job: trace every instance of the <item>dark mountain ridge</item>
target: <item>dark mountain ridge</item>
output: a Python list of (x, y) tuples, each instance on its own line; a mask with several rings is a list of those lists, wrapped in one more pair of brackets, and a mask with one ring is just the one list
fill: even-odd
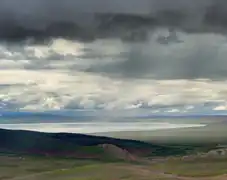
[(139, 141), (130, 140), (126, 140), (104, 137), (93, 136), (80, 134), (62, 133), (45, 133), (29, 131), (17, 130), (10, 130), (0, 129), (0, 153), (24, 153), (28, 154), (53, 155), (58, 155), (65, 154), (63, 155), (77, 154), (81, 154), (81, 148), (88, 147), (96, 147), (103, 144), (110, 144), (126, 150), (134, 154), (144, 155), (144, 156), (148, 155), (159, 156), (168, 155), (178, 153), (184, 153), (184, 150), (173, 147), (164, 146), (147, 143)]

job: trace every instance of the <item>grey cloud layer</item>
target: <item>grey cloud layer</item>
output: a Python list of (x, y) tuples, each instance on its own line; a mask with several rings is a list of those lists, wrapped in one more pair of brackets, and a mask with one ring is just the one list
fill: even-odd
[[(0, 12), (2, 15), (0, 19), (1, 24), (6, 21), (13, 19), (15, 22), (25, 26), (42, 28), (43, 24), (53, 23), (53, 21), (72, 21), (72, 22), (92, 24), (93, 17), (86, 14), (86, 16), (82, 13), (110, 13), (149, 14), (158, 21), (165, 21), (166, 24), (174, 22), (186, 26), (197, 26), (207, 22), (211, 24), (215, 22), (224, 26), (226, 20), (225, 11), (227, 8), (227, 0), (154, 0), (91, 0), (52, 0), (2, 0), (0, 3)], [(165, 13), (163, 16), (163, 11), (172, 11), (170, 15)], [(184, 19), (179, 23), (179, 19)]]

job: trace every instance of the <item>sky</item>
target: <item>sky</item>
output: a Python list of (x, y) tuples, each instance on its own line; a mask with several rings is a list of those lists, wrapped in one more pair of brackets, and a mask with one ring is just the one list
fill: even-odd
[[(19, 0), (2, 0), (0, 3), (0, 14), (2, 14), (0, 18), (0, 27), (1, 29), (5, 27), (7, 22), (13, 23), (32, 28), (41, 28), (56, 21), (76, 22), (83, 25), (89, 25), (93, 26), (92, 21), (92, 15), (88, 15), (90, 13), (113, 13), (136, 14), (143, 14), (147, 15), (151, 14), (154, 19), (161, 20), (163, 15), (159, 14), (164, 11), (171, 11), (175, 13), (180, 13), (183, 19), (179, 26), (183, 24), (185, 26), (195, 27), (199, 25), (199, 27), (206, 22), (209, 22), (213, 20), (224, 26), (226, 17), (225, 12), (226, 12), (227, 4), (225, 0), (176, 0), (114, 0), (116, 1), (108, 0), (68, 0)], [(206, 15), (212, 12), (210, 7), (217, 6), (217, 11), (211, 17)], [(173, 16), (174, 20), (179, 19), (179, 16)], [(172, 20), (164, 20), (167, 24)], [(169, 19), (169, 15), (164, 17)]]
[[(226, 114), (227, 108), (227, 63), (226, 59), (227, 38), (224, 34), (206, 33), (199, 33), (189, 34), (179, 31), (178, 35), (182, 42), (166, 45), (162, 45), (156, 42), (155, 37), (167, 34), (167, 29), (157, 28), (148, 42), (135, 44), (123, 42), (117, 39), (97, 40), (93, 42), (78, 42), (73, 40), (59, 39), (54, 39), (51, 44), (32, 45), (28, 43), (19, 43), (0, 42), (0, 111), (62, 111), (71, 110), (78, 111), (82, 109), (86, 112), (94, 110), (104, 112), (110, 116), (125, 115), (157, 115)], [(0, 2), (0, 13), (8, 13), (9, 16), (1, 16), (0, 22), (8, 21), (11, 17), (16, 18), (16, 22), (24, 23), (30, 26), (38, 26), (40, 21), (24, 21), (28, 17), (37, 19), (42, 18), (51, 22), (57, 19), (80, 19), (73, 13), (85, 11), (103, 10), (103, 0), (87, 5), (88, 1), (73, 1), (67, 0), (63, 1), (25, 0), (6, 0)], [(185, 12), (204, 18), (204, 13), (201, 9), (206, 9), (212, 1), (188, 1), (178, 0), (166, 1), (130, 0), (120, 1), (105, 1), (105, 7), (113, 12), (120, 11), (132, 13), (151, 12), (156, 14), (163, 9), (175, 8), (182, 9), (186, 8)]]
[[(177, 114), (187, 112), (205, 112), (203, 113), (219, 112), (227, 109), (226, 100), (226, 74), (220, 71), (226, 72), (226, 53), (225, 48), (227, 44), (225, 37), (214, 35), (207, 35), (207, 37), (185, 35), (180, 37), (186, 42), (178, 44), (174, 44), (167, 46), (160, 45), (153, 40), (146, 44), (127, 44), (123, 43), (119, 40), (101, 40), (90, 43), (80, 43), (57, 38), (51, 46), (41, 45), (23, 45), (17, 44), (8, 46), (4, 44), (0, 45), (0, 52), (1, 56), (0, 65), (0, 82), (1, 86), (0, 91), (0, 105), (2, 110), (40, 111), (46, 111), (72, 109), (81, 109), (90, 110), (97, 109), (109, 111), (118, 110), (127, 110), (146, 109), (149, 113), (160, 114)], [(134, 47), (139, 52), (136, 57), (131, 55), (134, 51)], [(156, 68), (153, 68), (152, 63), (156, 63)], [(198, 49), (200, 49), (200, 53), (197, 54)], [(145, 55), (146, 53), (147, 58), (143, 59)], [(212, 41), (212, 44), (207, 44)]]

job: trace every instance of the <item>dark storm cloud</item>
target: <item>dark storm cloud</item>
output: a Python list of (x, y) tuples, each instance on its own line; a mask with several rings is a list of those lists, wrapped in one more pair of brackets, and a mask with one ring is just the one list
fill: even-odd
[[(87, 27), (87, 31), (97, 26), (97, 21), (94, 20), (93, 13), (104, 13), (140, 15), (148, 15), (152, 17), (154, 25), (160, 24), (165, 25), (173, 25), (181, 27), (188, 31), (203, 31), (207, 30), (212, 31), (217, 31), (217, 26), (221, 26), (221, 29), (224, 29), (227, 19), (226, 13), (227, 1), (225, 0), (147, 0), (72, 0), (2, 0), (0, 3), (0, 36), (11, 36), (12, 38), (22, 36), (30, 35), (41, 36), (44, 31), (48, 31), (47, 35), (54, 33), (73, 35), (81, 35), (82, 29), (79, 33), (78, 27), (71, 24), (75, 23), (81, 27)], [(204, 27), (204, 23), (212, 26), (212, 28)], [(58, 26), (51, 26), (55, 23), (61, 23)], [(46, 28), (50, 26), (48, 30)]]
[[(123, 14), (140, 16), (144, 15), (149, 16), (152, 20), (153, 26), (176, 26), (185, 30), (193, 32), (203, 32), (207, 31), (214, 32), (225, 32), (227, 21), (227, 0), (113, 0), (21, 0), (0, 0), (0, 38), (9, 38), (14, 39), (23, 38), (27, 36), (36, 36), (44, 39), (48, 36), (62, 34), (70, 37), (75, 36), (85, 36), (91, 39), (94, 36), (88, 36), (90, 30), (97, 26), (97, 21), (94, 20), (94, 13), (102, 13)], [(206, 46), (213, 42), (213, 38), (209, 40), (204, 40), (203, 44), (194, 43), (188, 45), (186, 40), (185, 44), (193, 47), (188, 51), (184, 50), (181, 54), (180, 50), (164, 57), (161, 49), (152, 51), (154, 45), (150, 46), (146, 44), (141, 46), (132, 47), (123, 57), (124, 61), (118, 61), (112, 64), (93, 66), (86, 71), (97, 72), (102, 72), (112, 74), (122, 75), (128, 77), (154, 76), (158, 78), (218, 78), (227, 76), (226, 54), (224, 53), (218, 56), (219, 53), (216, 47)], [(75, 23), (80, 26), (85, 27), (86, 30), (80, 30), (72, 23)], [(88, 35), (86, 32), (89, 30)], [(150, 50), (152, 53), (148, 53)]]
[(224, 36), (218, 35), (189, 35), (185, 34), (179, 37), (185, 42), (181, 43), (176, 43), (164, 45), (158, 44), (154, 38), (151, 38), (151, 42), (140, 44), (131, 44), (129, 49), (121, 56), (121, 60), (115, 61), (107, 64), (103, 63), (94, 65), (87, 69), (88, 72), (104, 73), (110, 76), (132, 78), (144, 78), (167, 79), (210, 79), (215, 80), (222, 79), (227, 77), (227, 63), (226, 58), (227, 54), (226, 47), (227, 40)]

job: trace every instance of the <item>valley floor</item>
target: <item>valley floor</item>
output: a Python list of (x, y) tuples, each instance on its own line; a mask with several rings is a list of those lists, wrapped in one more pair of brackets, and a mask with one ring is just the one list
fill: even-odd
[(48, 157), (10, 155), (2, 154), (0, 157), (0, 180), (77, 180), (223, 180), (227, 179), (227, 156), (219, 157), (204, 157), (194, 156), (186, 158), (178, 157), (170, 157), (157, 160), (153, 159), (144, 163), (110, 162), (103, 162), (87, 160), (79, 160), (70, 158), (68, 159), (64, 158)]

